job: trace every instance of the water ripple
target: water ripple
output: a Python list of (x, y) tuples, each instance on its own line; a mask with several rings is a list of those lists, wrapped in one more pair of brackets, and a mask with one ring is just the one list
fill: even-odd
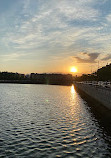
[(88, 107), (76, 92), (71, 93), (71, 87), (63, 86), (32, 85), (29, 86), (23, 85), (0, 84), (0, 89), (1, 94), (0, 99), (0, 157), (6, 157), (10, 158), (21, 157), (27, 157), (48, 158), (63, 157), (70, 158), (83, 157), (87, 158), (91, 157), (105, 158), (111, 158), (111, 145), (110, 143), (111, 137), (107, 136), (99, 125), (97, 120), (93, 116), (90, 112)]

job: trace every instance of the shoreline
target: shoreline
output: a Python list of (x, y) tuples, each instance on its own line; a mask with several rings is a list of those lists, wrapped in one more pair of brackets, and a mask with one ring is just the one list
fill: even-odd
[(35, 84), (48, 85), (53, 85), (66, 86), (70, 86), (74, 83), (67, 83), (69, 84), (61, 83), (50, 83), (42, 82), (27, 80), (0, 80), (0, 84), (3, 84), (1, 83), (6, 84)]
[(101, 127), (104, 127), (108, 135), (110, 135), (111, 133), (111, 110), (110, 110), (95, 99), (85, 93), (83, 93), (85, 92), (79, 89), (75, 86), (75, 89), (77, 92), (81, 97), (85, 102), (86, 100), (86, 103), (89, 108), (89, 110), (96, 119), (99, 120), (99, 123)]
[(111, 110), (111, 88), (107, 88), (98, 86), (88, 85), (90, 84), (78, 83), (74, 83), (74, 84), (76, 88), (84, 93), (89, 97), (90, 97), (94, 100), (101, 104), (103, 106), (104, 106), (110, 110)]

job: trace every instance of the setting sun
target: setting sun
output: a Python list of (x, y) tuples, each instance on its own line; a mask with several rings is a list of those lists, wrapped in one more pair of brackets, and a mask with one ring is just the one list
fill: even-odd
[(69, 71), (73, 72), (77, 72), (77, 68), (75, 67), (71, 67), (71, 70)]

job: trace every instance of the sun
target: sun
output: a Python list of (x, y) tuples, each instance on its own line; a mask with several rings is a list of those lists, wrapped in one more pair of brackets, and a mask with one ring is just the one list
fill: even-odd
[(73, 72), (77, 72), (77, 68), (75, 67), (71, 67), (70, 71)]

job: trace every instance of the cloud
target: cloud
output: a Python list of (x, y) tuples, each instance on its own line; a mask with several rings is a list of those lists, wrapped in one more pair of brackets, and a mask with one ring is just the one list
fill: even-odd
[(79, 63), (95, 63), (98, 61), (96, 61), (98, 57), (100, 54), (101, 53), (89, 53), (83, 52), (78, 55), (80, 56), (74, 56), (73, 58)]
[(110, 23), (111, 23), (111, 14), (110, 14), (106, 16), (106, 20)]
[(8, 61), (13, 61), (18, 59), (19, 57), (19, 59), (26, 55), (26, 54), (12, 53), (10, 54), (0, 55), (0, 59), (2, 59), (2, 60), (7, 62)]
[(98, 10), (95, 9), (91, 7), (91, 4), (94, 2), (91, 0), (86, 0), (88, 1), (84, 0), (85, 1), (79, 0), (78, 1), (76, 0), (75, 1), (69, 0), (70, 1), (65, 0), (63, 1), (61, 1), (59, 7), (58, 6), (60, 14), (64, 17), (67, 18), (68, 22), (70, 20), (76, 20), (89, 21), (91, 20), (92, 21), (96, 20), (99, 14)]
[[(45, 40), (50, 47), (50, 41), (53, 41), (55, 38), (55, 44), (57, 40), (58, 42), (57, 43), (64, 45), (64, 42), (66, 46), (67, 44), (69, 39), (67, 35), (68, 31), (72, 33), (73, 31), (74, 26), (71, 26), (70, 23), (71, 21), (80, 20), (85, 21), (87, 20), (92, 21), (98, 17), (98, 11), (91, 6), (93, 2), (93, 0), (74, 0), (76, 1), (68, 0), (60, 1), (50, 0), (46, 2), (45, 0), (38, 1), (34, 0), (30, 1), (31, 0), (25, 0), (27, 1), (23, 1), (22, 5), (23, 5), (21, 12), (22, 13), (15, 13), (14, 11), (15, 18), (14, 16), (12, 17), (16, 19), (15, 21), (14, 19), (11, 25), (15, 26), (14, 22), (16, 21), (16, 26), (14, 29), (10, 29), (11, 28), (9, 25), (9, 30), (7, 34), (7, 31), (4, 36), (3, 42), (7, 46), (11, 47), (11, 43), (13, 47), (20, 48), (26, 48), (27, 50), (27, 46), (31, 48), (37, 48), (37, 46), (44, 46), (44, 42)], [(39, 5), (39, 9), (35, 6)], [(65, 36), (64, 39), (60, 37)], [(59, 39), (61, 39), (61, 43), (60, 41)], [(33, 5), (34, 9), (32, 7)], [(27, 19), (26, 17), (27, 14)], [(65, 38), (65, 43), (64, 41)]]
[[(53, 58), (57, 59), (63, 57), (67, 57), (72, 56), (78, 52), (83, 51), (87, 51), (79, 54), (73, 57), (77, 62), (82, 63), (95, 63), (99, 57), (100, 59), (99, 53), (86, 53), (89, 52), (101, 52), (105, 55), (105, 52), (110, 53), (111, 47), (111, 41), (110, 43), (111, 35), (110, 22), (111, 18), (111, 14), (108, 13), (103, 16), (102, 12), (107, 12), (103, 9), (108, 0), (103, 0), (102, 2), (91, 0), (31, 0), (15, 0), (16, 2), (15, 8), (13, 8), (7, 12), (4, 12), (3, 16), (0, 15), (1, 22), (0, 25), (0, 30), (1, 40), (0, 44), (1, 52), (0, 54), (7, 53), (7, 56), (2, 57), (5, 61), (12, 60), (20, 60), (22, 57), (27, 63), (27, 57), (29, 61), (36, 60), (43, 62), (45, 61), (47, 56), (48, 63)], [(108, 60), (108, 57), (104, 56), (104, 60)], [(24, 55), (19, 55), (24, 51)], [(29, 55), (30, 51), (33, 55)]]
[(104, 58), (102, 58), (102, 60), (106, 61), (111, 59), (111, 54), (107, 54), (107, 56), (106, 54)]

